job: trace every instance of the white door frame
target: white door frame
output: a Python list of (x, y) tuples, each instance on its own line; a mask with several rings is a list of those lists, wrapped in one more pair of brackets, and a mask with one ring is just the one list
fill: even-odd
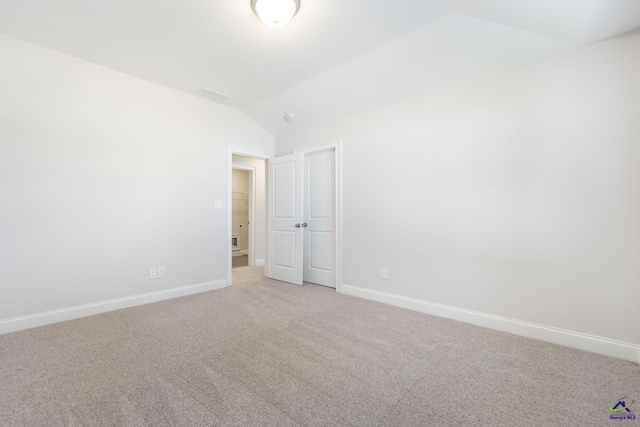
[[(232, 233), (232, 184), (233, 154), (263, 160), (273, 157), (273, 153), (268, 153), (253, 149), (237, 146), (228, 145), (227, 150), (227, 237), (226, 241), (227, 267), (227, 286), (232, 285), (232, 249), (231, 245)], [(253, 196), (255, 202), (255, 170), (253, 176)], [(250, 247), (249, 252), (254, 254), (255, 260), (255, 247)], [(255, 218), (250, 222), (254, 227), (250, 228), (255, 231)], [(250, 241), (256, 241), (250, 237)], [(255, 203), (253, 204), (253, 209), (255, 209)], [(242, 167), (236, 167), (239, 169)]]
[(339, 139), (326, 143), (294, 150), (293, 153), (311, 154), (315, 152), (323, 151), (333, 149), (335, 169), (335, 219), (336, 235), (334, 251), (335, 261), (335, 283), (337, 292), (341, 292), (342, 276), (342, 154), (341, 150), (342, 140)]
[(247, 232), (248, 238), (248, 265), (254, 267), (255, 265), (255, 225), (255, 185), (256, 179), (255, 175), (256, 171), (255, 167), (246, 166), (237, 164), (232, 164), (232, 170), (240, 170), (249, 172), (249, 188), (248, 201), (249, 205), (248, 224), (248, 228)]

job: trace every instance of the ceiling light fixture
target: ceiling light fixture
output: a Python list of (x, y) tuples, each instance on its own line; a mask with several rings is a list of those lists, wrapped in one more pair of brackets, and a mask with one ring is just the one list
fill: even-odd
[(287, 25), (297, 13), (300, 7), (300, 0), (251, 0), (251, 6), (255, 14), (261, 19), (263, 23), (271, 27), (278, 28)]

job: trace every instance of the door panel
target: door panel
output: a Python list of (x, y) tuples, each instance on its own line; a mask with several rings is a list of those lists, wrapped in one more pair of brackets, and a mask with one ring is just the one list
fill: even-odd
[(303, 164), (302, 153), (268, 159), (268, 223), (269, 232), (267, 276), (274, 279), (301, 285), (303, 280), (303, 228), (299, 226), (302, 222)]
[(310, 255), (309, 260), (309, 269), (326, 271), (330, 273), (332, 265), (332, 245), (333, 237), (331, 232), (317, 231), (309, 231), (308, 250)]
[(332, 157), (326, 158), (323, 154), (321, 159), (308, 158), (306, 163), (309, 188), (308, 194), (309, 196), (308, 219), (326, 219), (330, 220), (332, 216), (333, 205), (332, 201), (333, 195), (332, 187), (333, 181), (333, 172)]
[(295, 260), (295, 246), (296, 232), (291, 231), (281, 231), (273, 230), (273, 246), (279, 250), (274, 251), (273, 261), (273, 265), (292, 269), (295, 268), (296, 261)]
[(304, 281), (328, 286), (335, 287), (335, 257), (333, 252), (335, 245), (335, 174), (334, 151), (310, 155), (304, 157), (305, 187), (304, 195), (305, 199), (304, 211), (306, 227), (304, 233), (305, 246), (304, 257)]
[(274, 185), (277, 190), (274, 195), (274, 208), (273, 217), (279, 219), (296, 219), (296, 205), (295, 201), (296, 191), (295, 192), (296, 179), (295, 175), (296, 171), (296, 167), (295, 162), (286, 162), (284, 163), (277, 163), (273, 165), (273, 169)]

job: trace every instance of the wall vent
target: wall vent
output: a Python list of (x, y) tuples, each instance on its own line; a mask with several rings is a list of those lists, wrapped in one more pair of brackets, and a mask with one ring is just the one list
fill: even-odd
[(203, 98), (205, 98), (213, 101), (220, 102), (224, 101), (230, 98), (230, 97), (231, 96), (220, 93), (208, 88), (204, 87), (195, 92), (195, 94)]

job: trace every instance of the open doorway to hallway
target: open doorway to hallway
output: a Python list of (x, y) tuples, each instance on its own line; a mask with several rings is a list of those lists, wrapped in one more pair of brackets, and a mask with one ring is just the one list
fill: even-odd
[(254, 207), (250, 204), (252, 196), (250, 182), (254, 171), (250, 170), (239, 169), (234, 167), (232, 171), (232, 237), (231, 241), (232, 251), (232, 268), (248, 266), (249, 244), (249, 230), (253, 225), (249, 218), (249, 211)]
[(249, 275), (262, 274), (265, 262), (266, 244), (266, 160), (236, 154), (232, 154), (231, 158), (230, 207), (230, 251), (232, 274), (232, 283), (235, 284), (239, 277), (248, 274), (240, 270), (257, 270)]

